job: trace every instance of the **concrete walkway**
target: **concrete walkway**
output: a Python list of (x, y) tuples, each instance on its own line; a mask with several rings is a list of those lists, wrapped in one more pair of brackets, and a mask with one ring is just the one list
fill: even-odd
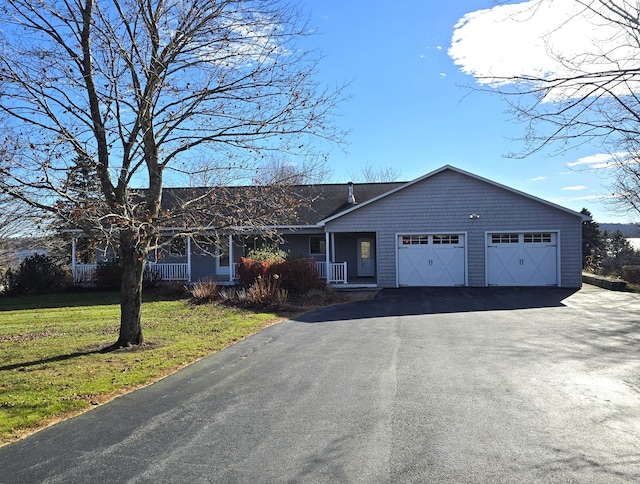
[(640, 296), (586, 286), (582, 290), (483, 288), (385, 290), (374, 300), (333, 307), (267, 329), (160, 382), (0, 449), (0, 482), (314, 482), (640, 482)]

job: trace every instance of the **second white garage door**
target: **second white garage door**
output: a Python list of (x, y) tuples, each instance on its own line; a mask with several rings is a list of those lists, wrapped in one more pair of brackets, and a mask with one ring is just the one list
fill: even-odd
[(487, 284), (491, 286), (557, 286), (557, 232), (533, 232), (531, 233), (488, 233), (487, 238)]
[(403, 286), (465, 286), (465, 239), (464, 234), (419, 234), (417, 235), (399, 235), (398, 240), (398, 285)]

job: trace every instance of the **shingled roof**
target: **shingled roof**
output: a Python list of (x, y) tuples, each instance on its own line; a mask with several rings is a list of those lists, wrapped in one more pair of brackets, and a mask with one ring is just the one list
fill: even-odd
[[(310, 226), (317, 225), (320, 221), (353, 207), (355, 205), (349, 202), (349, 186), (346, 182), (341, 184), (328, 184), (296, 185), (289, 187), (288, 191), (310, 202), (307, 206), (301, 207), (297, 212), (295, 219), (282, 220), (278, 226)], [(397, 188), (405, 184), (407, 182), (387, 182), (385, 183), (353, 183), (353, 190), (356, 206)], [(212, 188), (164, 188), (162, 207), (168, 210), (184, 201), (212, 191)], [(262, 187), (250, 186), (230, 186), (223, 189), (227, 197), (235, 200), (242, 199), (249, 201), (256, 199), (256, 195)]]
[[(354, 206), (348, 199), (349, 193), (348, 184), (321, 184), (317, 185), (302, 185), (294, 187), (293, 191), (308, 200), (313, 200), (312, 206), (303, 208), (298, 211), (298, 224), (305, 225), (315, 225), (320, 221), (337, 214)], [(365, 202), (404, 185), (407, 182), (390, 182), (388, 183), (353, 183), (353, 192), (356, 205)]]

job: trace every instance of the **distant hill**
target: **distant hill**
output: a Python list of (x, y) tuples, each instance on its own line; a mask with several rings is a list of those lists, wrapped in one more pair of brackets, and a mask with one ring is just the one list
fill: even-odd
[(600, 223), (599, 227), (602, 232), (606, 231), (610, 233), (620, 230), (626, 237), (640, 238), (640, 225), (636, 224), (607, 223)]

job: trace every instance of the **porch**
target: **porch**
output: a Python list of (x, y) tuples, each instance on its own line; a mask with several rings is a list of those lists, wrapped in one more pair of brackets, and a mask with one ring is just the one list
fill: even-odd
[[(150, 277), (152, 276), (163, 281), (171, 281), (194, 282), (191, 278), (191, 271), (188, 263), (156, 263), (148, 262), (145, 268), (145, 273)], [(321, 279), (326, 280), (327, 284), (348, 284), (347, 262), (334, 262), (316, 261), (316, 266)], [(74, 283), (82, 285), (90, 285), (95, 281), (98, 264), (82, 264), (72, 263), (72, 270)], [(230, 271), (229, 275), (220, 276), (216, 278), (217, 282), (224, 284), (233, 284), (237, 279), (237, 262), (230, 265)]]
[[(315, 258), (319, 277), (328, 284), (358, 287), (376, 287), (377, 281), (375, 267), (375, 233), (323, 233), (299, 231), (283, 235), (285, 240), (281, 247), (287, 253), (296, 256)], [(176, 239), (162, 253), (156, 251), (150, 255), (145, 270), (150, 279), (165, 281), (179, 281), (190, 283), (206, 279), (213, 280), (220, 284), (231, 285), (237, 282), (237, 269), (240, 258), (254, 249), (258, 248), (257, 237), (241, 237), (229, 235), (220, 239), (220, 245), (208, 247), (202, 244), (192, 244), (192, 237), (188, 236), (181, 239)], [(115, 254), (106, 252), (89, 263), (76, 255), (76, 237), (72, 241), (72, 273), (75, 284), (90, 285), (95, 284), (97, 267), (101, 261), (111, 260)]]

